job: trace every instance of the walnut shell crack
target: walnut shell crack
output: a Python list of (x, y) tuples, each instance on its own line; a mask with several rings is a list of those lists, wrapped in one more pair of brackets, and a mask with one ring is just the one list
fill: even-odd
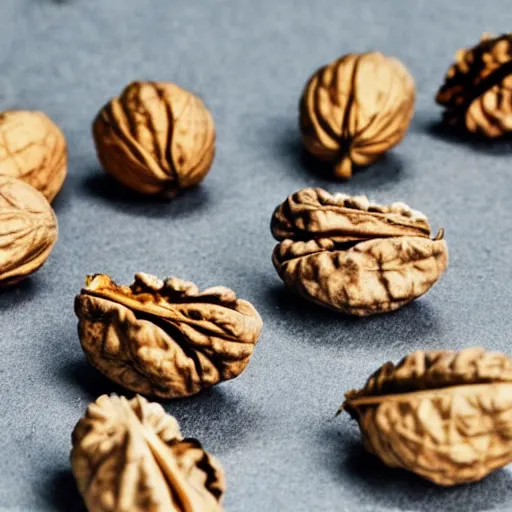
[(33, 111), (5, 111), (0, 114), (0, 175), (10, 176), (21, 179), (38, 190), (51, 202), (60, 190), (65, 180), (67, 172), (67, 144), (64, 135), (59, 127), (43, 112)]
[(294, 193), (275, 209), (271, 222), (272, 235), (280, 242), (274, 249), (273, 262), (279, 275), (287, 287), (307, 299), (335, 310), (354, 315), (363, 316), (395, 310), (426, 293), (438, 279), (447, 265), (448, 254), (442, 231), (431, 240), (431, 229), (425, 216), (402, 203), (385, 206), (372, 203), (364, 196), (351, 197), (343, 194), (332, 195), (319, 188), (307, 188)]
[(48, 258), (58, 238), (58, 231), (57, 220), (52, 208), (46, 199), (41, 193), (24, 181), (12, 177), (0, 175), (0, 287), (10, 286), (22, 280), (40, 268)]
[(358, 421), (365, 449), (378, 456), (387, 466), (404, 468), (445, 487), (480, 480), (494, 470), (512, 462), (512, 360), (504, 354), (486, 351), (481, 348), (468, 348), (459, 352), (447, 351), (418, 351), (407, 356), (396, 365), (389, 362), (383, 365), (368, 380), (364, 388), (348, 392), (341, 408)]
[(490, 138), (500, 137), (512, 130), (512, 34), (507, 34), (496, 37), (483, 33), (480, 43), (469, 49), (461, 49), (457, 51), (455, 63), (449, 68), (444, 83), (439, 90), (436, 96), (437, 103), (444, 107), (443, 119), (448, 125), (461, 126), (473, 133)]
[(165, 412), (161, 405), (149, 402), (138, 395), (130, 401), (123, 397), (102, 395), (88, 406), (86, 414), (76, 425), (72, 435), (71, 464), (78, 488), (90, 512), (138, 511), (157, 512), (219, 512), (223, 510), (220, 503), (225, 489), (224, 473), (217, 459), (205, 451), (197, 440), (183, 437), (176, 420)]
[(198, 97), (172, 83), (158, 82), (132, 82), (122, 92), (120, 96), (112, 99), (101, 109), (93, 123), (93, 134), (99, 160), (106, 171), (124, 185), (142, 194), (158, 194), (172, 197), (183, 189), (194, 186), (202, 181), (210, 169), (215, 154), (215, 133), (214, 122), (210, 112)]
[(200, 292), (194, 284), (177, 278), (171, 278), (164, 281), (140, 272), (131, 286), (118, 286), (106, 275), (88, 276), (86, 288), (75, 299), (75, 311), (79, 319), (79, 335), (82, 347), (89, 362), (113, 381), (134, 392), (165, 398), (189, 396), (218, 383), (238, 376), (247, 365), (262, 328), (261, 317), (250, 303), (237, 298), (233, 291), (220, 285)]
[(306, 85), (300, 100), (300, 127), (304, 144), (307, 151), (317, 158), (333, 166), (335, 175), (341, 178), (351, 178), (353, 164), (363, 166), (374, 162), (378, 157), (401, 141), (407, 130), (414, 112), (415, 88), (413, 79), (401, 62), (394, 58), (385, 56), (378, 51), (359, 54), (348, 54), (316, 71)]

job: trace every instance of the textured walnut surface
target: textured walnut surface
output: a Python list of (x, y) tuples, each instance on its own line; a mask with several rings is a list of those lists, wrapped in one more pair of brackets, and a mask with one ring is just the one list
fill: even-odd
[(274, 266), (286, 285), (307, 299), (339, 311), (362, 316), (394, 310), (425, 293), (439, 278), (447, 263), (447, 249), (441, 233), (435, 238), (430, 238), (430, 227), (425, 216), (402, 203), (385, 206), (372, 203), (364, 196), (332, 195), (321, 189), (306, 188), (294, 193), (276, 209), (271, 220), (271, 229), (274, 236), (279, 242), (273, 253)]
[(32, 111), (7, 111), (0, 114), (0, 175), (12, 176), (23, 180), (37, 189), (51, 202), (62, 187), (67, 171), (67, 147), (65, 138), (59, 127), (42, 112)]
[(57, 220), (51, 207), (43, 195), (25, 182), (15, 178), (0, 175), (0, 287), (11, 285), (23, 279), (41, 267), (50, 254), (58, 236)]
[(304, 143), (307, 150), (315, 156), (333, 165), (335, 176), (347, 178), (352, 175), (352, 164), (365, 165), (372, 163), (383, 153), (398, 143), (404, 136), (413, 115), (415, 96), (415, 89), (413, 79), (401, 62), (394, 58), (385, 56), (377, 51), (360, 54), (348, 54), (316, 71), (306, 85), (300, 101), (300, 126)]
[(387, 466), (407, 468), (440, 485), (452, 485), (479, 480), (492, 471), (512, 461), (512, 359), (500, 353), (486, 351), (480, 348), (469, 348), (460, 352), (444, 351), (415, 352), (405, 357), (397, 365), (386, 363), (370, 377), (363, 389), (348, 392), (343, 407), (358, 421), (366, 449), (379, 456)]
[(93, 133), (99, 159), (106, 171), (126, 186), (144, 194), (162, 194), (172, 197), (181, 189), (197, 185), (209, 171), (215, 153), (215, 130), (212, 116), (201, 100), (196, 96), (172, 83), (158, 82), (132, 82), (122, 92), (120, 96), (109, 101), (98, 114), (93, 124)]
[(260, 316), (249, 302), (237, 298), (232, 290), (219, 286), (200, 291), (194, 284), (174, 277), (163, 281), (144, 273), (138, 273), (132, 286), (117, 286), (106, 274), (88, 277), (86, 288), (76, 297), (75, 310), (79, 320), (79, 335), (83, 349), (90, 363), (114, 381), (131, 390), (148, 395), (170, 398), (194, 394), (221, 381), (236, 377), (245, 369), (261, 331), (262, 323)]
[(445, 81), (436, 95), (436, 101), (445, 108), (444, 119), (448, 124), (465, 126), (469, 131), (488, 137), (498, 137), (512, 130), (512, 35), (508, 34), (497, 37), (484, 34), (479, 44), (472, 48), (457, 50), (456, 61), (448, 70)]
[(183, 438), (176, 420), (165, 412), (161, 405), (149, 402), (138, 395), (130, 401), (123, 397), (102, 395), (88, 406), (86, 414), (77, 424), (72, 435), (71, 463), (77, 485), (90, 512), (221, 512), (220, 502), (225, 486), (223, 470), (217, 459), (207, 453), (197, 440)]

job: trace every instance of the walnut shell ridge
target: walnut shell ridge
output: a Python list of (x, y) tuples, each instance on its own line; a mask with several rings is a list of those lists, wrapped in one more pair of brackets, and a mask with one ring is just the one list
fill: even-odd
[(418, 351), (407, 356), (396, 365), (387, 362), (369, 378), (364, 388), (346, 393), (346, 399), (340, 410), (345, 410), (358, 421), (365, 448), (380, 458), (387, 466), (407, 469), (439, 485), (448, 486), (480, 480), (488, 474), (512, 461), (512, 360), (504, 354), (486, 351), (482, 348), (468, 348), (459, 352), (447, 351)]
[(49, 203), (41, 193), (25, 182), (16, 178), (0, 175), (0, 287), (12, 285), (22, 280), (40, 268), (48, 258), (58, 237), (57, 219)]
[(500, 137), (512, 130), (512, 34), (506, 34), (498, 37), (494, 37), (484, 33), (479, 44), (472, 48), (458, 50), (456, 54), (456, 62), (449, 68), (444, 83), (439, 90), (436, 96), (436, 101), (445, 108), (443, 119), (448, 125), (461, 126), (473, 133), (490, 138)]
[(5, 111), (0, 114), (0, 175), (11, 176), (23, 180), (38, 190), (51, 202), (60, 190), (65, 180), (67, 172), (67, 144), (64, 135), (58, 126), (44, 113), (36, 111)]
[(447, 265), (448, 253), (442, 230), (436, 238), (430, 239), (431, 229), (425, 216), (420, 212), (413, 210), (403, 203), (395, 203), (389, 206), (379, 205), (371, 202), (364, 196), (332, 195), (320, 188), (306, 188), (294, 193), (275, 209), (271, 222), (272, 235), (280, 242), (275, 248), (273, 254), (273, 263), (279, 275), (287, 287), (305, 298), (323, 306), (348, 314), (363, 316), (395, 310), (424, 294), (439, 278)]
[(202, 181), (210, 169), (215, 154), (215, 133), (214, 122), (210, 112), (198, 97), (172, 83), (158, 82), (132, 82), (122, 92), (120, 96), (112, 99), (101, 109), (93, 123), (93, 135), (99, 160), (106, 171), (124, 185), (142, 194), (159, 194), (172, 197), (182, 189), (194, 186)]
[(75, 299), (75, 311), (79, 320), (78, 330), (82, 348), (89, 362), (113, 381), (134, 392), (164, 398), (187, 397), (220, 382), (238, 376), (247, 366), (262, 327), (261, 317), (250, 303), (237, 298), (232, 290), (219, 286), (200, 291), (195, 285), (177, 278), (170, 278), (164, 281), (148, 274), (138, 273), (132, 286), (118, 286), (106, 275), (88, 276), (86, 288)]
[(314, 156), (334, 167), (334, 175), (343, 178), (351, 177), (353, 164), (363, 166), (374, 162), (378, 157), (401, 141), (407, 130), (413, 115), (415, 98), (415, 88), (413, 79), (401, 62), (394, 58), (385, 56), (377, 51), (360, 54), (348, 54), (316, 71), (305, 86), (300, 102), (300, 127), (305, 148)]
[(90, 512), (219, 512), (223, 510), (220, 504), (225, 488), (224, 473), (218, 460), (206, 452), (197, 440), (183, 438), (176, 420), (165, 412), (160, 404), (149, 402), (139, 395), (129, 401), (124, 397), (102, 395), (88, 406), (86, 414), (77, 424), (72, 434), (71, 464), (78, 488)]

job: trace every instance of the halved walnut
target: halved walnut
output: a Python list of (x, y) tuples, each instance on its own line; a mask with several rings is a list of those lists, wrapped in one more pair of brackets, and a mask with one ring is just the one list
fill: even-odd
[(88, 276), (87, 285), (75, 300), (75, 311), (79, 319), (79, 334), (82, 346), (89, 362), (112, 380), (130, 390), (147, 395), (169, 398), (189, 396), (222, 381), (234, 378), (245, 369), (261, 331), (262, 323), (260, 316), (250, 303), (237, 298), (232, 290), (219, 286), (200, 291), (194, 284), (177, 278), (171, 278), (164, 281), (143, 273), (138, 273), (132, 286), (118, 286), (106, 275)]
[(351, 197), (342, 194), (332, 195), (322, 189), (307, 188), (294, 193), (274, 211), (270, 227), (275, 238), (280, 241), (273, 253), (274, 266), (286, 285), (304, 297), (320, 304), (345, 313), (363, 316), (394, 310), (422, 295), (438, 280), (447, 263), (447, 249), (442, 230), (434, 239), (430, 239), (431, 229), (425, 216), (402, 203), (385, 206), (372, 203), (364, 196)]

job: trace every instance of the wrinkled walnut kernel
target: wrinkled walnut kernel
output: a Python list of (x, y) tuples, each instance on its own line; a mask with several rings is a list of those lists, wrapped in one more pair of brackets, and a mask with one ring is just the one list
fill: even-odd
[(238, 376), (248, 364), (262, 327), (261, 317), (249, 302), (239, 299), (232, 290), (219, 286), (200, 291), (194, 284), (174, 277), (163, 281), (144, 273), (138, 273), (132, 286), (118, 286), (106, 275), (88, 276), (86, 288), (75, 299), (75, 311), (79, 319), (79, 335), (82, 347), (89, 362), (112, 380), (128, 389), (142, 394), (168, 398), (188, 396), (221, 382)]
[(73, 448), (71, 454), (72, 469), (80, 492), (90, 512), (222, 512), (220, 501), (225, 489), (224, 473), (218, 460), (206, 452), (196, 439), (183, 439), (177, 421), (165, 412), (161, 405), (149, 402), (138, 395), (130, 401), (123, 397), (103, 395), (89, 405), (85, 416), (77, 424), (72, 435)]
[(415, 96), (414, 82), (407, 70), (397, 59), (385, 56), (378, 52), (359, 54), (349, 54), (317, 70), (309, 80), (300, 100), (300, 127), (305, 147), (311, 154), (333, 166), (335, 175), (342, 178), (350, 178), (353, 164), (360, 166), (367, 165), (375, 161), (378, 157), (401, 141), (407, 130), (413, 115)]
[(447, 486), (480, 480), (494, 470), (512, 462), (512, 360), (505, 355), (478, 348), (469, 348), (460, 352), (444, 351), (413, 352), (395, 365), (389, 362), (385, 364), (370, 377), (363, 389), (348, 392), (342, 408), (358, 421), (365, 448), (391, 467), (400, 467), (414, 472), (440, 485)]
[(402, 203), (385, 206), (372, 203), (364, 196), (351, 197), (343, 194), (332, 195), (320, 188), (305, 188), (293, 194), (275, 210), (271, 222), (272, 235), (280, 242), (272, 253), (274, 266), (287, 287), (306, 298), (319, 304), (341, 312), (362, 316), (395, 310), (422, 295), (438, 280), (447, 263), (448, 254), (442, 231), (435, 239), (430, 239), (431, 229), (425, 216)]

